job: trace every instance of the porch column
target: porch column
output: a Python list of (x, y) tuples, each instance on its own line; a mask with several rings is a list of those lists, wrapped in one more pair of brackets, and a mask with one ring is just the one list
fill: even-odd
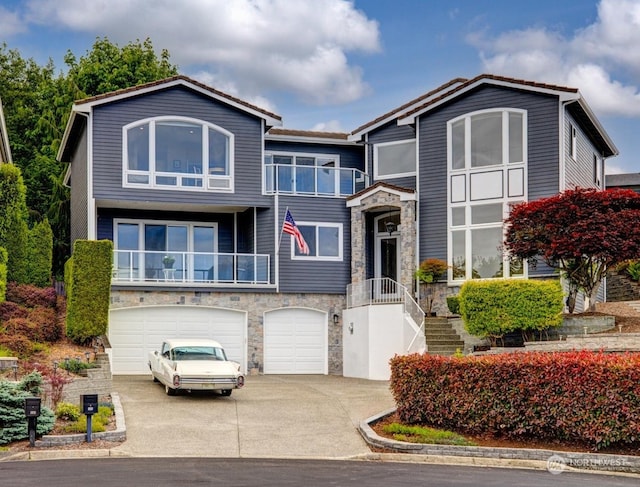
[(416, 237), (417, 233), (416, 212), (415, 213), (416, 203), (414, 200), (400, 202), (401, 243), (400, 252), (400, 282), (413, 296), (414, 280), (413, 275), (416, 268)]
[(361, 207), (351, 207), (351, 283), (364, 282), (366, 278), (366, 267), (365, 244), (366, 223), (365, 214)]

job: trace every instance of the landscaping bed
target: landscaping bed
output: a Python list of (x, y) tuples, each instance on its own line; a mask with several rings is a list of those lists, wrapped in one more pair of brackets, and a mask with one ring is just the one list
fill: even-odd
[[(482, 447), (493, 447), (519, 449), (537, 449), (569, 452), (592, 453), (596, 450), (586, 444), (569, 443), (557, 441), (542, 441), (533, 439), (525, 441), (518, 441), (499, 437), (471, 435), (458, 431), (451, 431), (463, 437), (472, 445)], [(398, 415), (394, 412), (369, 425), (375, 433), (384, 438), (399, 441), (393, 434), (386, 431), (387, 426), (393, 424), (403, 424)], [(612, 446), (598, 450), (598, 453), (605, 454), (640, 456), (640, 441), (635, 444), (629, 445)], [(373, 451), (384, 452), (394, 452), (394, 451), (376, 447), (372, 447)], [(409, 426), (434, 427), (432, 425), (424, 424), (408, 425)]]

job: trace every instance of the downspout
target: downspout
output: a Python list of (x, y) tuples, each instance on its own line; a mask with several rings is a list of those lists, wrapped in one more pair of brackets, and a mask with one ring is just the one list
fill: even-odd
[[(414, 265), (414, 269), (418, 269), (420, 261), (420, 184), (420, 151), (419, 149), (420, 119), (419, 116), (416, 120), (416, 185), (415, 216), (416, 228)], [(415, 290), (414, 297), (419, 301), (420, 298), (419, 293), (419, 281), (416, 277), (414, 280)]]

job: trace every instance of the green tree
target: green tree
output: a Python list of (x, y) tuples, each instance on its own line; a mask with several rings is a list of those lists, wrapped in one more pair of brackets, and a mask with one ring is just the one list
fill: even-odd
[(45, 287), (51, 284), (52, 255), (53, 239), (53, 235), (51, 227), (47, 219), (35, 224), (29, 233), (28, 258), (29, 265), (28, 268), (28, 283), (40, 287)]
[(64, 59), (69, 71), (57, 75), (52, 61), (41, 67), (32, 59), (24, 60), (17, 49), (8, 49), (6, 43), (0, 46), (0, 97), (3, 101), (5, 115), (14, 164), (21, 168), (27, 190), (26, 203), (29, 210), (29, 223), (33, 224), (48, 216), (54, 235), (53, 273), (60, 277), (70, 250), (69, 233), (69, 190), (62, 184), (66, 167), (57, 162), (56, 158), (73, 102), (80, 99), (176, 75), (177, 67), (169, 63), (169, 52), (163, 49), (158, 57), (155, 52), (151, 40), (131, 42), (121, 48), (106, 38), (97, 38), (90, 51), (79, 59), (69, 50)]
[(12, 164), (1, 164), (0, 169), (0, 247), (4, 247), (8, 251), (7, 274), (7, 280), (26, 284), (28, 263), (27, 258), (27, 251), (28, 227), (26, 221), (27, 214), (26, 199), (26, 190), (20, 169)]
[(87, 96), (93, 96), (169, 77), (177, 74), (177, 67), (170, 64), (168, 51), (163, 48), (159, 58), (155, 52), (151, 41), (148, 37), (142, 43), (138, 40), (120, 48), (105, 37), (96, 39), (91, 51), (77, 61), (75, 55), (68, 51), (64, 61), (69, 67), (69, 77), (81, 93)]
[(520, 204), (511, 209), (504, 245), (513, 258), (526, 259), (534, 265), (539, 258), (549, 266), (562, 272), (569, 284), (569, 301), (581, 290), (593, 309), (600, 284), (608, 270), (627, 260), (640, 258), (640, 195), (633, 191), (616, 189), (601, 191), (593, 189), (576, 188), (554, 196)]

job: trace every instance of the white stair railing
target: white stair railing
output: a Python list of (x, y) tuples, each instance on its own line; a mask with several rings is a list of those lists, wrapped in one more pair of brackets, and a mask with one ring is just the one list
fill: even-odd
[(389, 278), (373, 278), (362, 282), (349, 284), (347, 287), (347, 308), (352, 308), (362, 306), (389, 304), (402, 304), (405, 316), (409, 316), (413, 321), (416, 329), (415, 335), (407, 348), (407, 351), (411, 349), (416, 340), (420, 336), (424, 336), (424, 323), (425, 313), (404, 286)]

